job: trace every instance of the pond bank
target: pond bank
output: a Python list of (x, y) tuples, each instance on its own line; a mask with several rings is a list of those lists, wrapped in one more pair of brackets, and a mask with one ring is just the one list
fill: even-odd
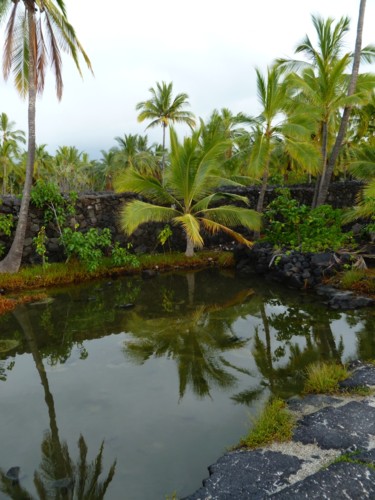
[(294, 251), (275, 251), (272, 245), (268, 243), (257, 243), (251, 248), (241, 245), (235, 247), (234, 252), (235, 270), (240, 275), (247, 276), (255, 273), (268, 277), (289, 287), (299, 289), (314, 289), (330, 308), (343, 310), (354, 309), (374, 305), (374, 300), (366, 296), (324, 285), (324, 281), (343, 270), (345, 265), (351, 265), (351, 255), (347, 253), (337, 254), (333, 252), (305, 253)]
[[(203, 487), (183, 500), (236, 500), (273, 498), (288, 499), (314, 498), (319, 499), (356, 498), (367, 499), (375, 497), (375, 395), (365, 397), (338, 395), (332, 396), (310, 395), (303, 398), (298, 397), (288, 400), (288, 406), (298, 419), (291, 441), (254, 450), (239, 450), (227, 453), (208, 469), (211, 476), (203, 481)], [(358, 362), (349, 378), (340, 384), (343, 391), (362, 387), (375, 389), (375, 366)]]

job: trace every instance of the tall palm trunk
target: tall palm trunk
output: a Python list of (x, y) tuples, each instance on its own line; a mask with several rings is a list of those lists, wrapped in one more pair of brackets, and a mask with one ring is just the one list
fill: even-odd
[(28, 149), (25, 181), (23, 189), (22, 197), (17, 226), (13, 242), (9, 251), (5, 258), (0, 263), (0, 272), (16, 273), (20, 268), (27, 226), (34, 165), (35, 155), (35, 129), (36, 107), (36, 66), (35, 61), (36, 55), (32, 49), (34, 46), (34, 38), (35, 26), (34, 13), (30, 7), (28, 8), (29, 48), (29, 76), (28, 99)]
[[(343, 113), (337, 137), (327, 165), (325, 176), (322, 178), (316, 205), (317, 206), (324, 204), (327, 196), (330, 182), (335, 164), (339, 155), (340, 151), (346, 132), (352, 107), (350, 106), (346, 106)], [(347, 94), (348, 97), (354, 94), (358, 78), (362, 42), (362, 38), (366, 4), (366, 0), (360, 0), (359, 15), (358, 19), (356, 39), (352, 70), (352, 71)]]
[(312, 205), (312, 208), (315, 208), (317, 205), (317, 201), (322, 182), (325, 177), (327, 168), (328, 142), (328, 124), (326, 120), (322, 124), (322, 131), (321, 135), (322, 141), (321, 149), (322, 163), (322, 174), (317, 176)]
[(166, 138), (165, 140), (166, 134), (166, 130), (167, 126), (163, 121), (162, 125), (163, 131), (162, 148), (163, 149), (162, 160), (162, 172), (164, 171), (165, 165), (165, 146)]

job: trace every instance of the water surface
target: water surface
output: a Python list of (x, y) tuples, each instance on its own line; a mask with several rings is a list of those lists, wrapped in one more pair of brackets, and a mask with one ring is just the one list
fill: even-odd
[[(22, 498), (42, 498), (42, 490), (48, 498), (71, 498), (91, 489), (90, 498), (99, 498), (103, 488), (109, 487), (104, 498), (140, 500), (164, 499), (175, 491), (180, 498), (193, 492), (207, 475), (207, 467), (249, 430), (252, 420), (261, 410), (271, 394), (288, 397), (301, 391), (305, 365), (319, 359), (344, 361), (373, 358), (375, 354), (373, 313), (370, 309), (346, 313), (328, 310), (313, 294), (291, 291), (255, 278), (240, 279), (230, 272), (211, 269), (205, 271), (159, 275), (155, 279), (144, 281), (139, 277), (99, 282), (51, 291), (49, 300), (39, 304), (21, 306), (13, 313), (0, 317), (0, 398), (1, 402), (0, 449), (0, 467), (3, 474), (11, 467), (20, 466), (20, 486), (14, 485), (2, 476), (3, 498), (13, 498), (17, 489)], [(94, 466), (102, 462), (102, 472)]]

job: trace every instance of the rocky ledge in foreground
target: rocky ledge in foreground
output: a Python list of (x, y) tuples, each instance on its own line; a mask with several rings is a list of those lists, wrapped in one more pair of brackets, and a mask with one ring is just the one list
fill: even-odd
[[(274, 498), (281, 499), (366, 499), (375, 498), (375, 396), (333, 396), (309, 395), (304, 398), (296, 397), (288, 401), (288, 406), (296, 415), (298, 419), (294, 434), (291, 442), (279, 444), (275, 443), (262, 449), (244, 451), (240, 450), (227, 453), (209, 468), (210, 477), (202, 482), (204, 486), (184, 500), (237, 500)], [(351, 377), (342, 383), (343, 390), (361, 387), (375, 388), (375, 366), (357, 363)]]

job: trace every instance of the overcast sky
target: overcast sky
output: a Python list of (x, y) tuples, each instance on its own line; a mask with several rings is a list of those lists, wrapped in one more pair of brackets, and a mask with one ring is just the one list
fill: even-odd
[[(353, 51), (359, 4), (359, 0), (190, 0), (186, 2), (175, 0), (135, 0), (131, 1), (115, 0), (104, 2), (100, 0), (65, 0), (69, 19), (92, 62), (95, 76), (83, 67), (84, 79), (80, 77), (72, 63), (64, 57), (64, 93), (61, 103), (55, 98), (53, 75), (48, 73), (44, 95), (37, 100), (37, 144), (46, 143), (52, 155), (59, 145), (74, 146), (89, 153), (92, 159), (101, 157), (100, 150), (107, 150), (115, 145), (114, 137), (132, 133), (144, 134), (147, 123), (138, 124), (135, 104), (150, 97), (148, 89), (158, 81), (173, 82), (174, 93), (185, 92), (189, 95), (190, 111), (206, 120), (213, 110), (225, 107), (236, 113), (241, 111), (251, 115), (259, 114), (256, 93), (256, 80), (254, 68), (259, 67), (263, 73), (277, 57), (293, 57), (296, 44), (307, 34), (314, 40), (314, 31), (311, 19), (312, 13), (338, 20), (343, 15), (351, 18), (351, 30), (346, 39), (349, 50)], [(0, 112), (4, 112), (23, 130), (27, 130), (27, 104), (14, 92), (12, 80), (5, 82), (0, 75)], [(367, 0), (363, 45), (375, 42), (375, 0)], [(161, 128), (147, 130), (151, 142), (161, 142)], [(3, 48), (4, 29), (2, 25), (0, 43)], [(180, 129), (180, 135), (188, 132), (184, 129)]]

